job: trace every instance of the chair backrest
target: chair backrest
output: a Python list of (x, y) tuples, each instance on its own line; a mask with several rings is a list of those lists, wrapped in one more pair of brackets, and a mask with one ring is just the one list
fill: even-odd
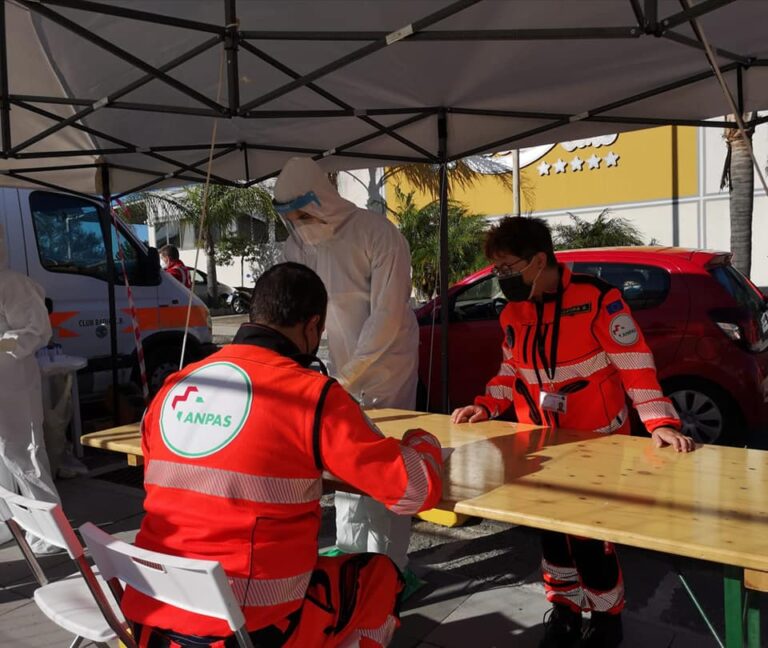
[(51, 544), (66, 550), (70, 557), (75, 560), (82, 556), (84, 551), (60, 505), (55, 503), (41, 502), (17, 495), (5, 489), (0, 486), (0, 520), (7, 523), (11, 519), (24, 530), (42, 539)]
[(233, 632), (243, 631), (245, 621), (243, 613), (233, 593), (225, 573), (218, 562), (172, 556), (139, 548), (119, 540), (90, 523), (85, 523), (79, 530), (104, 580), (118, 579), (149, 597), (185, 610), (226, 621)]

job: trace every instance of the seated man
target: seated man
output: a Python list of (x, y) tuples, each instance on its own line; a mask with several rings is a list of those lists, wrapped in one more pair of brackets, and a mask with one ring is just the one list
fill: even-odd
[[(180, 556), (220, 561), (245, 614), (248, 630), (257, 646), (314, 647), (387, 646), (397, 625), (397, 599), (403, 583), (398, 570), (387, 556), (375, 554), (357, 554), (318, 559), (318, 536), (321, 519), (322, 470), (326, 470), (399, 514), (410, 515), (434, 507), (442, 496), (440, 442), (423, 430), (409, 430), (401, 441), (384, 436), (336, 381), (306, 367), (315, 361), (326, 314), (327, 294), (321, 279), (309, 268), (292, 262), (272, 267), (255, 284), (249, 323), (242, 326), (232, 345), (170, 377), (147, 411), (143, 423), (143, 449), (145, 460), (146, 515), (136, 540), (136, 546)], [(231, 632), (224, 622), (171, 607), (128, 588), (122, 603), (127, 618), (136, 623), (141, 646), (234, 646)]]
[(191, 274), (188, 267), (180, 260), (178, 248), (173, 245), (169, 244), (162, 247), (159, 251), (161, 266), (163, 270), (172, 276), (187, 288), (191, 288), (192, 284)]

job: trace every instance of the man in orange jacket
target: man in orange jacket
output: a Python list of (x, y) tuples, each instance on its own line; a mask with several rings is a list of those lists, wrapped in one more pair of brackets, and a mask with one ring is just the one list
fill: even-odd
[[(434, 507), (442, 495), (442, 460), (439, 441), (424, 430), (408, 430), (402, 441), (385, 437), (341, 386), (332, 379), (307, 367), (315, 362), (326, 313), (327, 294), (323, 283), (312, 270), (294, 262), (271, 267), (255, 284), (249, 322), (241, 327), (232, 345), (170, 377), (149, 407), (143, 422), (143, 449), (145, 460), (146, 515), (136, 540), (137, 546), (174, 555), (220, 561), (244, 611), (248, 630), (258, 646), (368, 648), (386, 646), (399, 623), (396, 608), (403, 580), (392, 560), (382, 554), (355, 554), (329, 558), (317, 556), (321, 516), (322, 474), (325, 470), (399, 514), (409, 515)], [(193, 646), (229, 647), (235, 643), (224, 622), (169, 606), (128, 588), (123, 599), (124, 615), (136, 624), (140, 647)]]
[[(663, 394), (657, 378), (653, 356), (619, 291), (597, 278), (573, 273), (565, 266), (556, 262), (550, 231), (540, 218), (506, 218), (488, 233), (485, 254), (493, 262), (500, 289), (509, 302), (499, 317), (504, 335), (500, 373), (489, 382), (485, 394), (476, 398), (474, 404), (453, 411), (454, 423), (483, 421), (500, 415), (513, 406), (519, 422), (609, 434), (631, 431), (626, 402), (627, 394), (657, 446), (671, 445), (678, 451), (690, 452), (694, 446), (692, 439), (680, 433), (680, 421), (670, 401)], [(624, 579), (612, 544), (548, 531), (542, 535), (543, 556), (542, 565), (547, 596), (554, 605), (540, 648), (611, 648), (620, 644), (622, 637), (620, 613), (624, 605)], [(590, 622), (582, 634), (582, 611), (591, 611)]]

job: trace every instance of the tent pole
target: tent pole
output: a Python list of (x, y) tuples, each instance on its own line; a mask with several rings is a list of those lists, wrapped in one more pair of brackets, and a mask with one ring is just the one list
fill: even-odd
[(513, 151), (513, 182), (514, 216), (521, 216), (521, 174), (519, 149), (515, 148)]
[(109, 168), (108, 164), (102, 164), (100, 168), (101, 173), (102, 193), (104, 208), (102, 212), (102, 230), (104, 234), (107, 268), (109, 316), (110, 345), (112, 384), (112, 398), (113, 420), (114, 427), (119, 425), (118, 370), (117, 362), (118, 354), (117, 325), (117, 317), (115, 291), (115, 273), (114, 252), (112, 244), (112, 222), (110, 210), (111, 203), (110, 178)]
[(447, 136), (447, 122), (445, 110), (441, 110), (438, 115), (438, 154), (440, 169), (439, 201), (440, 205), (439, 249), (440, 264), (439, 281), (441, 328), (441, 400), (442, 412), (447, 414), (450, 408), (449, 391), (449, 319), (448, 298), (449, 276), (448, 202), (448, 185)]
[(229, 113), (232, 117), (238, 115), (240, 100), (238, 55), (239, 35), (239, 23), (237, 15), (236, 0), (225, 0), (225, 38), (224, 45), (226, 52), (226, 61), (228, 88), (228, 103)]
[(11, 148), (10, 109), (9, 93), (6, 24), (5, 18), (6, 12), (6, 2), (3, 0), (0, 3), (0, 151), (4, 156), (7, 155)]

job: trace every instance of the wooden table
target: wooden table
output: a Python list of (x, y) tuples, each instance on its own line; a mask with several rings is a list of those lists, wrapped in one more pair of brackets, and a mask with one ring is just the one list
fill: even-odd
[[(500, 422), (454, 425), (447, 416), (394, 410), (374, 410), (367, 413), (385, 434), (399, 438), (408, 428), (421, 427), (436, 435), (443, 445), (456, 448), (447, 462), (442, 507), (465, 514), (538, 528), (569, 533), (667, 553), (720, 563), (725, 566), (726, 646), (743, 647), (742, 598), (745, 568), (748, 585), (760, 591), (768, 581), (768, 452), (701, 445), (690, 455), (653, 447), (648, 438), (594, 435)], [(138, 460), (142, 457), (137, 425), (117, 428), (84, 436), (82, 444), (122, 452)], [(759, 647), (759, 610), (754, 596), (747, 614), (749, 648)]]

